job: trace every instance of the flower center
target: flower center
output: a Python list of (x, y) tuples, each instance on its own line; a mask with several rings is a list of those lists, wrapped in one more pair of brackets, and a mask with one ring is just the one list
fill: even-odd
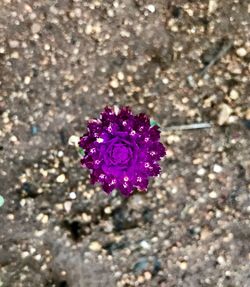
[(126, 145), (122, 143), (117, 143), (111, 148), (110, 152), (109, 157), (110, 155), (110, 159), (113, 165), (122, 165), (127, 163), (130, 159), (132, 155), (131, 148)]

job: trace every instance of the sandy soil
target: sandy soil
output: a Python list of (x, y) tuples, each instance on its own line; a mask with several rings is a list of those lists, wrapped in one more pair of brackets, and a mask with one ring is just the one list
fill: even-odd
[[(250, 4), (244, 0), (157, 1), (135, 0), (96, 1), (64, 0), (57, 1), (1, 0), (0, 8), (0, 194), (6, 201), (0, 209), (0, 287), (37, 287), (41, 286), (78, 287), (116, 286), (179, 287), (250, 287), (250, 220), (250, 156), (249, 140), (250, 114), (249, 96), (250, 90)], [(125, 201), (117, 192), (109, 197), (97, 186), (91, 186), (88, 172), (80, 168), (78, 151), (67, 142), (72, 135), (80, 136), (85, 131), (85, 121), (98, 115), (105, 105), (130, 105), (135, 113), (145, 112), (161, 124), (162, 141), (168, 148), (168, 154), (162, 163), (161, 176), (151, 180), (147, 194), (136, 193)], [(188, 130), (168, 129), (173, 126), (187, 125), (202, 122), (211, 123), (211, 128)]]

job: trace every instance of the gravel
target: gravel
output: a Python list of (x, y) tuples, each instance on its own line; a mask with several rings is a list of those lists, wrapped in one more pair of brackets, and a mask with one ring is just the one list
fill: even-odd
[[(76, 287), (115, 286), (121, 287), (140, 286), (146, 287), (250, 286), (249, 248), (250, 178), (249, 140), (250, 40), (249, 4), (245, 1), (160, 1), (129, 0), (113, 1), (60, 1), (2, 0), (0, 4), (0, 223), (0, 287), (65, 286)], [(124, 200), (117, 191), (108, 197), (99, 186), (90, 185), (88, 172), (80, 168), (77, 140), (84, 131), (87, 120), (98, 115), (105, 105), (130, 105), (135, 113), (146, 112), (162, 129), (162, 142), (168, 147), (168, 155), (162, 162), (162, 175), (152, 180), (147, 194), (135, 193), (131, 198)], [(184, 126), (196, 127), (204, 124), (202, 129), (178, 129)]]

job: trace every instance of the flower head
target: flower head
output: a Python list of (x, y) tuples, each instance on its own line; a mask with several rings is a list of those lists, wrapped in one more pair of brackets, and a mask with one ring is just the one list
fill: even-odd
[(106, 107), (101, 114), (99, 119), (93, 119), (88, 121), (87, 128), (88, 131), (80, 138), (79, 145), (84, 151), (84, 155), (81, 160), (82, 167), (86, 167), (91, 170), (91, 184), (99, 182), (106, 193), (111, 193), (113, 189), (119, 189), (123, 195), (128, 196), (132, 193), (135, 188), (141, 191), (146, 191), (149, 177), (156, 176), (160, 173), (160, 168), (158, 161), (166, 154), (165, 147), (159, 142), (160, 136), (160, 131), (157, 125), (151, 126), (148, 116), (142, 113), (138, 115), (133, 115), (130, 107), (123, 107), (117, 112), (110, 107)]

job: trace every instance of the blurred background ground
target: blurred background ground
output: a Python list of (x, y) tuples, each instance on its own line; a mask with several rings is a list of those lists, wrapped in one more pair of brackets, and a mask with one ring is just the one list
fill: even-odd
[[(249, 99), (250, 89), (250, 3), (244, 0), (158, 1), (138, 0), (93, 1), (67, 0), (54, 1), (2, 0), (0, 4), (0, 182), (0, 193), (6, 201), (0, 209), (0, 287), (54, 286), (65, 287), (104, 286), (187, 287), (205, 286), (250, 287), (250, 220), (250, 200), (249, 191), (250, 169), (249, 129), (250, 113)], [(132, 105), (134, 113), (145, 112), (161, 124), (162, 141), (168, 148), (168, 154), (162, 163), (161, 176), (151, 180), (147, 194), (136, 193), (126, 201), (116, 192), (110, 198), (97, 186), (90, 186), (88, 172), (80, 168), (78, 151), (68, 143), (69, 136), (83, 134), (86, 119), (98, 116), (104, 105)], [(198, 122), (209, 122), (213, 126), (207, 129), (182, 131), (166, 129), (170, 126), (185, 125)]]

